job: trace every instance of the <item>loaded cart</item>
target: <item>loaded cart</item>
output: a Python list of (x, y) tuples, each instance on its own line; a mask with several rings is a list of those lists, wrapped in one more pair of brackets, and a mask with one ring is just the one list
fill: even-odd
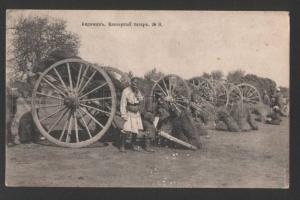
[(114, 116), (116, 112), (117, 100), (115, 87), (112, 80), (102, 67), (91, 64), (80, 59), (65, 59), (52, 65), (42, 73), (36, 82), (32, 95), (32, 111), (34, 122), (41, 133), (50, 141), (60, 146), (69, 147), (83, 147), (99, 140), (104, 135), (111, 125)]
[[(113, 123), (114, 115), (121, 115), (118, 111), (122, 90), (128, 85), (129, 81), (128, 74), (114, 68), (92, 64), (80, 59), (65, 59), (55, 63), (41, 73), (35, 84), (32, 94), (32, 113), (35, 124), (41, 133), (51, 142), (57, 145), (65, 147), (82, 147), (87, 146), (99, 140), (108, 130)], [(160, 96), (166, 103), (171, 105), (180, 110), (190, 107), (190, 106), (197, 110), (215, 113), (215, 107), (224, 106), (230, 109), (231, 105), (238, 101), (255, 104), (261, 101), (260, 96), (256, 88), (248, 84), (241, 84), (237, 85), (202, 79), (198, 77), (189, 80), (185, 80), (176, 75), (173, 74), (164, 76), (157, 80), (151, 82), (152, 89), (149, 96), (145, 95), (146, 99), (151, 102), (155, 96)], [(191, 98), (191, 93), (197, 89), (201, 95), (202, 101), (198, 102)], [(171, 138), (163, 133), (162, 137)]]

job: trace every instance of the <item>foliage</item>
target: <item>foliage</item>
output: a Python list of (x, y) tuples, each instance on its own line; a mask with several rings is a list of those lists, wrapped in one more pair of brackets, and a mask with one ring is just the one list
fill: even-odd
[(232, 71), (228, 73), (226, 78), (228, 82), (233, 83), (237, 83), (241, 82), (241, 80), (245, 75), (245, 71), (241, 70), (234, 70), (236, 71)]
[(70, 57), (78, 55), (79, 42), (79, 38), (77, 35), (66, 30), (66, 21), (44, 17), (29, 17), (25, 18), (19, 18), (16, 24), (13, 28), (12, 37), (13, 35), (12, 42), (13, 52), (15, 63), (15, 71), (24, 74), (41, 64), (43, 60), (47, 59), (53, 51), (62, 52), (68, 52), (69, 56)]
[(134, 76), (134, 75), (132, 71), (130, 71), (128, 72), (128, 76), (131, 80)]
[(241, 80), (241, 82), (248, 83), (256, 87), (262, 96), (264, 90), (266, 90), (268, 95), (271, 96), (276, 90), (276, 82), (268, 78), (259, 77), (259, 76), (252, 74), (246, 74)]
[(211, 74), (210, 74), (206, 72), (205, 71), (202, 75), (202, 78), (207, 79), (211, 79)]
[(220, 70), (215, 70), (211, 72), (211, 76), (213, 80), (221, 80), (224, 76), (223, 72)]
[(161, 72), (157, 71), (156, 67), (155, 69), (154, 67), (153, 69), (145, 73), (144, 78), (147, 80), (154, 80), (156, 81), (163, 77), (165, 75)]

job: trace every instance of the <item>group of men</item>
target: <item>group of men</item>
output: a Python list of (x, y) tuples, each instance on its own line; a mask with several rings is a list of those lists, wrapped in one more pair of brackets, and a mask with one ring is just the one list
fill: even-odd
[(175, 106), (167, 103), (158, 95), (154, 97), (153, 102), (151, 102), (151, 108), (146, 108), (141, 112), (140, 105), (144, 98), (138, 88), (137, 84), (138, 78), (132, 78), (129, 86), (123, 90), (120, 105), (121, 118), (117, 116), (114, 118), (115, 124), (119, 124), (121, 129), (120, 140), (120, 152), (126, 152), (126, 140), (131, 149), (135, 151), (142, 151), (143, 148), (147, 152), (155, 152), (151, 147), (151, 142), (155, 140), (157, 130), (166, 132), (183, 141), (193, 145), (197, 148), (201, 148), (199, 133), (199, 131), (193, 122), (190, 111), (189, 109), (178, 110)]

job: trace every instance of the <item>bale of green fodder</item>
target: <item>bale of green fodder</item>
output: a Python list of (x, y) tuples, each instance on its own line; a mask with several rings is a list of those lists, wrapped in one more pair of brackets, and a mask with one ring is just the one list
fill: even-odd
[(222, 109), (217, 111), (217, 120), (216, 129), (219, 130), (226, 130), (232, 132), (239, 132), (241, 130), (239, 126), (235, 120), (233, 118), (226, 110)]

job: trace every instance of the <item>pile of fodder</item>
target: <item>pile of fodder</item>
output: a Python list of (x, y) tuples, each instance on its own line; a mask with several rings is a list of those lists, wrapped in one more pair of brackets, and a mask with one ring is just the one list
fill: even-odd
[(138, 77), (137, 76), (138, 87), (142, 94), (144, 98), (144, 100), (141, 105), (141, 112), (152, 111), (154, 111), (154, 98), (152, 95), (151, 97), (153, 85), (155, 84), (155, 82), (150, 80)]
[(268, 114), (272, 111), (272, 108), (269, 106), (261, 102), (262, 103), (255, 104), (257, 105), (252, 106), (252, 114), (256, 115), (255, 116), (255, 120), (261, 122), (263, 122), (264, 123)]
[(216, 111), (214, 105), (213, 105), (208, 101), (203, 98), (198, 90), (192, 90), (191, 99), (191, 107), (192, 113), (194, 117), (196, 120), (197, 121), (201, 120), (208, 129), (213, 129), (215, 125), (216, 115)]
[(53, 50), (48, 56), (39, 62), (35, 62), (37, 63), (33, 66), (32, 72), (35, 73), (39, 72), (43, 72), (52, 65), (57, 62), (68, 58), (72, 58), (81, 59), (80, 57), (71, 53), (72, 52), (56, 49), (58, 50)]
[(258, 128), (257, 124), (254, 119), (254, 110), (259, 110), (257, 106), (257, 105), (250, 104), (243, 102), (240, 101), (240, 102), (235, 103), (232, 107), (230, 114), (237, 123), (242, 131), (253, 130), (257, 130)]
[(225, 107), (219, 107), (216, 112), (216, 129), (219, 130), (234, 132), (238, 132), (241, 131), (241, 130), (237, 122), (231, 115), (227, 110)]
[(247, 117), (249, 112), (250, 112), (251, 106), (249, 104), (239, 101), (241, 102), (234, 103), (230, 112), (230, 114), (237, 123), (241, 130), (249, 130), (250, 128), (250, 127), (247, 121)]

